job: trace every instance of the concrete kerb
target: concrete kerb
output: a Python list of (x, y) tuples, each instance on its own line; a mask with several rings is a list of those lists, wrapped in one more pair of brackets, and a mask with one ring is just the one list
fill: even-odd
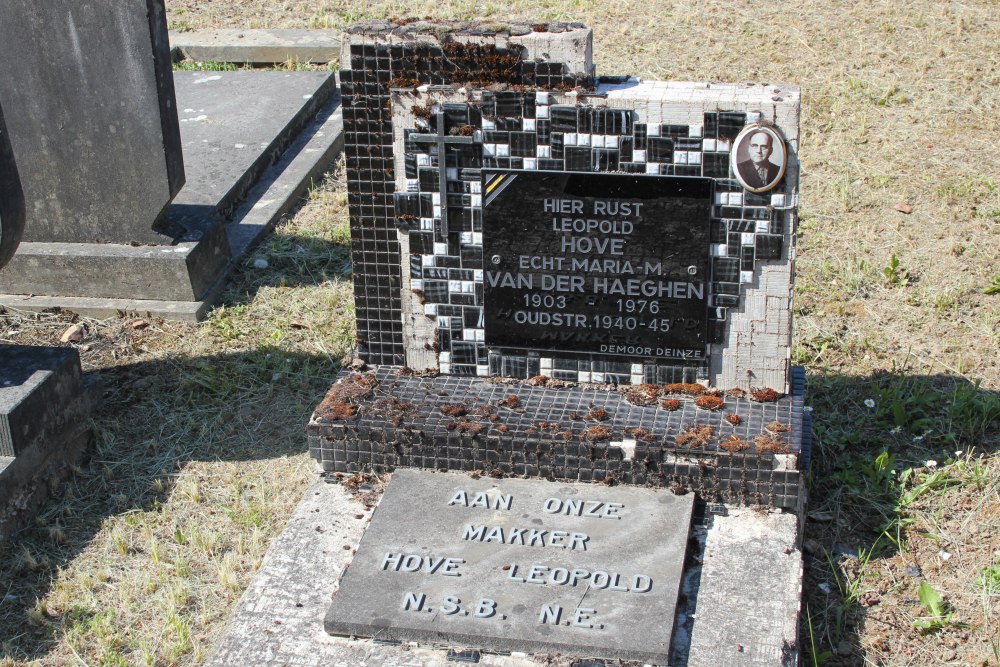
[(340, 31), (298, 29), (266, 30), (215, 29), (178, 32), (171, 31), (169, 35), (173, 59), (177, 61), (185, 58), (202, 62), (209, 61), (258, 65), (270, 65), (291, 62), (315, 64), (322, 64), (339, 61), (341, 46)]

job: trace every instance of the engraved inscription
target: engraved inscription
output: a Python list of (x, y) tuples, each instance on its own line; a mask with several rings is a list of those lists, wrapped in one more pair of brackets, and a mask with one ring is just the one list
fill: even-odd
[(696, 361), (705, 358), (709, 272), (709, 217), (711, 188), (708, 180), (614, 174), (520, 173), (486, 171), (484, 179), (498, 193), (487, 198), (484, 213), (484, 252), (493, 262), (484, 272), (485, 338), (488, 345), (587, 352), (648, 358), (657, 357)]
[[(660, 490), (486, 478), (452, 473), (419, 473), (403, 470), (390, 482), (354, 559), (344, 573), (326, 621), (328, 630), (335, 621), (336, 634), (368, 633), (391, 641), (454, 642), (490, 649), (537, 651), (623, 656), (665, 665), (693, 501)], [(572, 198), (567, 198), (556, 206), (573, 208)]]
[[(654, 579), (644, 573), (626, 574), (610, 570), (578, 567), (572, 564), (556, 565), (541, 563), (526, 564), (514, 562), (505, 564), (506, 576), (489, 585), (524, 585), (547, 586), (557, 589), (582, 587), (588, 592), (592, 590), (639, 594), (651, 593)], [(550, 528), (527, 528), (469, 523), (464, 524), (461, 540), (487, 544), (553, 548), (583, 552), (587, 551), (591, 536), (580, 532)], [(423, 592), (408, 591), (403, 594), (401, 609), (410, 612), (439, 612), (443, 617), (506, 618), (506, 614), (499, 614), (493, 597), (479, 597), (471, 605), (463, 605), (460, 595), (450, 594), (442, 596), (440, 603), (435, 603)], [(462, 558), (387, 551), (381, 559), (381, 571), (460, 577), (459, 567), (467, 562)], [(620, 520), (626, 516), (625, 503), (588, 499), (567, 499), (554, 496), (543, 500), (536, 509), (547, 515), (586, 518), (601, 520)], [(545, 604), (539, 611), (538, 624), (604, 630), (604, 624), (591, 622), (597, 613), (597, 609), (588, 607), (565, 608), (559, 604)], [(457, 488), (445, 504), (449, 507), (476, 508), (504, 512), (510, 512), (515, 505), (514, 495), (483, 491), (470, 492)], [(575, 202), (567, 200), (553, 206), (573, 206)]]

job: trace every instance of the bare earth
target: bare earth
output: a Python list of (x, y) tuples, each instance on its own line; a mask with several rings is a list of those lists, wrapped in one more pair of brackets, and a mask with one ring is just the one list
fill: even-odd
[[(310, 0), (166, 0), (171, 28), (339, 28), (359, 19), (409, 15), (467, 19), (579, 20), (593, 27), (598, 72), (661, 79), (796, 83), (803, 90), (801, 219), (798, 247), (794, 362), (806, 366), (816, 436), (806, 537), (807, 578), (800, 635), (803, 665), (1000, 665), (1000, 201), (1000, 11), (994, 0), (958, 2), (771, 3), (557, 0), (498, 2), (340, 3)], [(94, 419), (96, 446), (92, 458), (0, 556), (0, 665), (188, 665), (201, 663), (264, 554), (314, 475), (301, 430), (351, 346), (353, 321), (343, 171), (339, 170), (250, 258), (209, 320), (197, 325), (127, 318), (96, 321), (61, 313), (0, 315), (0, 341), (54, 345), (72, 322), (85, 326), (79, 348), (85, 369), (105, 380), (104, 402)]]

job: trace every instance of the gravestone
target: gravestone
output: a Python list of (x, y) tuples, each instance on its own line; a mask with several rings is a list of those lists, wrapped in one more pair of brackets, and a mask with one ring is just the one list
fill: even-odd
[[(681, 540), (669, 559), (677, 571), (658, 575), (679, 611), (661, 613), (651, 625), (637, 595), (615, 600), (616, 625), (669, 645), (646, 649), (638, 638), (625, 642), (635, 653), (573, 625), (542, 642), (546, 615), (477, 626), (452, 608), (482, 599), (510, 604), (527, 589), (489, 570), (530, 557), (499, 534), (486, 551), (466, 558), (469, 536), (448, 520), (435, 472), (408, 473), (389, 482), (384, 513), (379, 508), (326, 618), (330, 632), (506, 651), (560, 650), (563, 654), (690, 664), (784, 664), (794, 652), (800, 559), (773, 562), (745, 541), (794, 546), (804, 500), (803, 472), (808, 464), (809, 423), (803, 407), (804, 374), (789, 366), (793, 262), (798, 188), (798, 89), (793, 86), (646, 82), (626, 77), (593, 77), (590, 30), (579, 24), (506, 25), (444, 24), (417, 22), (363, 23), (344, 34), (341, 69), (359, 359), (340, 374), (307, 426), (311, 453), (333, 481), (358, 472), (453, 471), (491, 479), (520, 478), (543, 502), (563, 483), (584, 499), (599, 490), (605, 502), (629, 504), (626, 485), (653, 487), (652, 496), (697, 499), (698, 531), (657, 516), (636, 524), (657, 537), (638, 551), (648, 556)], [(410, 525), (428, 527), (406, 541), (419, 568), (456, 553), (472, 579), (460, 605), (441, 587), (422, 599), (386, 554), (399, 554)], [(701, 565), (683, 564), (693, 548), (742, 573), (760, 560), (755, 579), (728, 578), (704, 588)], [(753, 655), (736, 658), (708, 648), (723, 636), (696, 620), (694, 610), (731, 624)], [(791, 518), (762, 528), (744, 515), (720, 533), (712, 519), (748, 505)], [(782, 621), (765, 630), (724, 611), (733, 604), (775, 608)], [(619, 526), (599, 541), (626, 544), (635, 538)], [(529, 510), (512, 517), (562, 527)], [(733, 537), (731, 555), (721, 557), (713, 546)], [(561, 582), (544, 579), (538, 589), (555, 596)], [(493, 522), (501, 521), (505, 508), (492, 508)], [(548, 573), (559, 564), (532, 561)], [(436, 489), (434, 499), (414, 489)]]
[(40, 3), (27, 0), (5, 2), (0, 41), (7, 74), (0, 89), (25, 191), (27, 216), (33, 221), (23, 239), (28, 242), (158, 244), (171, 242), (153, 228), (185, 181), (162, 0), (144, 0), (140, 2)]
[(6, 4), (0, 34), (0, 56), (10, 72), (0, 84), (7, 113), (13, 151), (18, 161), (31, 225), (17, 256), (0, 274), (0, 300), (21, 309), (64, 308), (100, 317), (124, 311), (199, 320), (242, 254), (291, 208), (315, 176), (330, 165), (338, 148), (339, 124), (331, 119), (337, 103), (333, 73), (286, 72), (173, 72), (162, 0), (56, 5), (17, 0)]

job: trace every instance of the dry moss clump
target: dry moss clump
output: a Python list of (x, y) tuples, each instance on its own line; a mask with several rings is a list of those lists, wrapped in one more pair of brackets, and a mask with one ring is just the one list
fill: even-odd
[(597, 407), (593, 407), (583, 418), (587, 420), (598, 421), (605, 421), (609, 419), (608, 412), (603, 408)]
[(498, 400), (498, 406), (507, 408), (512, 409), (519, 407), (520, 401), (518, 397), (514, 394), (510, 394), (502, 399)]
[(671, 383), (663, 386), (664, 393), (669, 394), (680, 394), (694, 396), (702, 395), (705, 391), (705, 387), (696, 383)]
[(706, 395), (697, 397), (694, 402), (697, 408), (713, 411), (721, 409), (724, 405), (724, 401), (720, 397), (712, 395)]
[(341, 421), (353, 418), (358, 412), (358, 403), (372, 396), (377, 382), (373, 374), (354, 374), (334, 384), (328, 391), (323, 400), (317, 407), (314, 414), (317, 420), (322, 422)]
[(631, 427), (624, 430), (625, 433), (632, 436), (638, 441), (647, 442), (651, 442), (654, 438), (653, 434), (647, 429), (639, 427)]
[(674, 411), (678, 410), (681, 406), (681, 402), (676, 399), (667, 399), (661, 402), (660, 407), (668, 411)]
[(758, 451), (762, 453), (785, 454), (789, 453), (790, 449), (787, 443), (781, 436), (775, 434), (765, 432), (753, 438)]
[(610, 439), (611, 435), (611, 429), (600, 425), (595, 425), (589, 427), (582, 432), (580, 438), (584, 441), (594, 442), (597, 441)]
[(745, 440), (734, 435), (730, 435), (719, 443), (719, 448), (726, 451), (733, 453), (746, 450), (751, 447), (750, 443)]
[(660, 394), (660, 385), (646, 384), (626, 386), (620, 390), (627, 402), (639, 406), (646, 406), (655, 404)]
[(750, 399), (757, 402), (775, 402), (783, 395), (771, 388), (750, 388)]
[(679, 446), (691, 448), (703, 448), (708, 445), (713, 438), (714, 434), (713, 428), (709, 426), (689, 425), (679, 434), (675, 438), (675, 443)]

